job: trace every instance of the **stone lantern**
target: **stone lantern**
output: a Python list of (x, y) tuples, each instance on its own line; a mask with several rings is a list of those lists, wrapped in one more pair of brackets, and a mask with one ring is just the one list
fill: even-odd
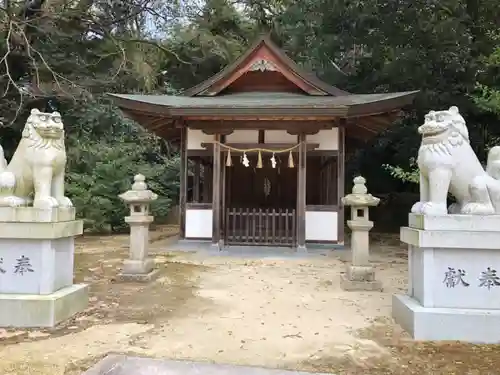
[(381, 283), (375, 280), (375, 273), (373, 268), (369, 263), (369, 232), (373, 226), (373, 222), (369, 220), (369, 207), (378, 205), (381, 200), (367, 193), (366, 182), (365, 178), (360, 176), (353, 178), (354, 186), (351, 193), (342, 198), (342, 203), (347, 206), (351, 206), (351, 219), (347, 221), (348, 226), (351, 230), (351, 242), (352, 264), (347, 267), (346, 273), (342, 275), (341, 286), (344, 290), (382, 290)]
[(149, 281), (155, 277), (158, 271), (154, 269), (155, 263), (153, 259), (148, 258), (149, 236), (149, 226), (154, 220), (153, 216), (150, 216), (149, 210), (151, 202), (157, 199), (157, 195), (148, 189), (143, 175), (139, 174), (134, 177), (134, 182), (131, 189), (119, 196), (130, 208), (130, 216), (125, 217), (125, 221), (130, 225), (130, 242), (129, 259), (124, 261), (122, 272), (118, 277), (123, 281)]

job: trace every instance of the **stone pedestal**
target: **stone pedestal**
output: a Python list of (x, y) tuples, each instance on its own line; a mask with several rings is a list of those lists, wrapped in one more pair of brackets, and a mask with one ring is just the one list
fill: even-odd
[(43, 210), (30, 207), (0, 207), (0, 327), (53, 327), (58, 323), (85, 309), (88, 302), (88, 291), (86, 285), (73, 285), (74, 243), (74, 237), (83, 233), (83, 222), (75, 219), (74, 209), (57, 209)]
[(410, 214), (408, 227), (401, 228), (401, 241), (408, 244), (409, 252), (409, 274), (408, 295), (393, 295), (393, 318), (417, 340), (458, 340), (485, 343), (500, 343), (500, 216), (459, 215), (429, 216)]
[(144, 176), (142, 175), (135, 175), (132, 189), (119, 196), (130, 206), (130, 215), (124, 219), (130, 226), (130, 238), (129, 259), (124, 261), (122, 271), (118, 276), (119, 280), (124, 281), (128, 281), (147, 282), (154, 279), (158, 275), (158, 271), (155, 267), (154, 259), (148, 258), (149, 236), (149, 225), (153, 222), (154, 218), (149, 215), (149, 206), (151, 202), (157, 199), (157, 195), (147, 189)]
[(381, 283), (375, 279), (375, 272), (369, 261), (369, 232), (373, 226), (373, 222), (369, 220), (369, 216), (368, 207), (377, 205), (380, 200), (368, 193), (365, 185), (366, 181), (363, 177), (358, 176), (354, 180), (354, 186), (352, 192), (341, 200), (347, 206), (351, 206), (351, 220), (347, 221), (348, 226), (351, 230), (351, 241), (352, 263), (347, 266), (346, 273), (341, 275), (341, 285), (342, 289), (350, 291), (382, 291)]

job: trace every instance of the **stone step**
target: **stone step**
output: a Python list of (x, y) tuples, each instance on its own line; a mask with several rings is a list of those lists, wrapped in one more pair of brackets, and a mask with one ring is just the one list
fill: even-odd
[[(206, 375), (270, 375), (309, 375), (312, 373), (253, 367), (241, 366), (222, 364), (217, 364), (197, 362), (142, 358), (138, 357), (131, 357), (123, 355), (110, 355), (105, 358), (82, 375), (183, 375), (197, 375), (201, 374)], [(314, 375), (330, 375), (316, 373)]]

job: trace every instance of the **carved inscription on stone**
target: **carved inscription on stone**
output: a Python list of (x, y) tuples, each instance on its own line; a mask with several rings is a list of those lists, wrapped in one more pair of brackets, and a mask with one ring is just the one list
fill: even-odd
[(481, 287), (486, 287), (489, 291), (492, 287), (499, 286), (500, 286), (500, 279), (497, 274), (496, 270), (490, 267), (487, 267), (486, 271), (481, 272), (479, 279), (480, 284), (478, 285)]
[(30, 258), (26, 257), (23, 254), (20, 258), (16, 259), (16, 264), (14, 267), (14, 273), (17, 274), (23, 275), (26, 273), (30, 272), (34, 272), (34, 271), (30, 262)]
[(443, 283), (449, 288), (454, 288), (459, 285), (461, 285), (465, 287), (469, 287), (471, 285), (465, 281), (464, 278), (466, 276), (466, 272), (462, 269), (457, 269), (450, 267), (448, 267), (448, 269), (445, 273)]

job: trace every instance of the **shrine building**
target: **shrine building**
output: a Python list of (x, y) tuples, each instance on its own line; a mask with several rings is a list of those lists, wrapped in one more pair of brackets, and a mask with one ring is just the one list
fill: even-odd
[(401, 114), (401, 108), (412, 103), (417, 91), (374, 94), (352, 94), (323, 82), (313, 74), (304, 71), (267, 37), (261, 37), (239, 58), (214, 76), (177, 96), (161, 95), (132, 95), (112, 94), (114, 101), (125, 114), (159, 137), (179, 142), (181, 159), (180, 192), (180, 226), (182, 239), (210, 241), (220, 247), (239, 245), (283, 246), (304, 249), (311, 243), (342, 244), (344, 240), (344, 209), (340, 201), (344, 194), (344, 166), (346, 143), (368, 140), (387, 128)]

